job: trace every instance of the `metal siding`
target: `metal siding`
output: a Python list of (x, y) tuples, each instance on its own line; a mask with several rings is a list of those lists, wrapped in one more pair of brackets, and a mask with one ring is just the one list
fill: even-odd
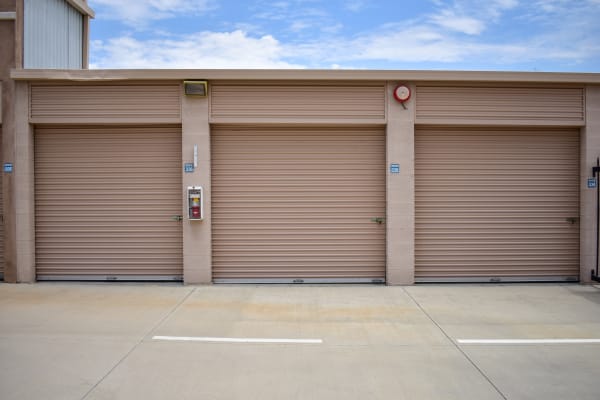
[(145, 123), (149, 122), (158, 123), (176, 123), (181, 121), (181, 103), (180, 86), (176, 84), (98, 85), (40, 85), (32, 84), (31, 89), (31, 119), (37, 123), (63, 123), (67, 122), (88, 123)]
[(276, 85), (270, 84), (256, 85), (238, 84), (234, 85), (218, 84), (213, 84), (210, 89), (211, 115), (213, 122), (226, 121), (233, 119), (251, 120), (256, 119), (286, 118), (341, 119), (349, 121), (358, 119), (376, 121), (385, 121), (385, 88), (383, 84), (366, 86), (362, 85), (335, 86), (315, 85)]
[(584, 92), (583, 88), (547, 87), (474, 87), (439, 86), (426, 86), (418, 85), (416, 92), (416, 117), (417, 123), (448, 123), (452, 121), (465, 122), (512, 123), (570, 125), (582, 125), (584, 121)]
[(368, 278), (384, 280), (385, 272), (385, 226), (370, 221), (372, 217), (385, 216), (385, 135), (381, 128), (249, 128), (219, 127), (212, 131), (212, 186), (213, 278), (218, 281), (225, 279), (307, 279), (316, 278), (342, 281), (349, 278)]
[(65, 68), (78, 69), (82, 68), (82, 60), (83, 38), (82, 34), (83, 16), (66, 2), (61, 0), (25, 0), (24, 5), (24, 68)]
[(72, 7), (69, 7), (68, 14), (68, 41), (67, 45), (68, 49), (68, 59), (67, 64), (69, 69), (79, 69), (83, 68), (83, 15)]
[(566, 218), (579, 218), (579, 131), (572, 129), (497, 129), (421, 128), (416, 130), (416, 278), (423, 281), (451, 279), (496, 278), (533, 280), (563, 278), (577, 279), (579, 275), (579, 223), (570, 224)]
[(50, 279), (54, 277), (119, 276), (133, 277), (182, 276), (182, 223), (171, 220), (172, 215), (181, 215), (181, 128), (177, 126), (147, 127), (51, 127), (37, 128), (35, 135), (35, 193), (36, 259), (38, 279)]

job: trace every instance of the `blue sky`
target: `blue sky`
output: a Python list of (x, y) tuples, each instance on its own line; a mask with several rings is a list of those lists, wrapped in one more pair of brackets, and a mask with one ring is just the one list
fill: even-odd
[(92, 68), (251, 68), (488, 70), (600, 72), (600, 0), (416, 0), (410, 1), (344, 0), (251, 0), (245, 1), (215, 0), (88, 0), (89, 5), (96, 11), (96, 18), (92, 20), (90, 60)]

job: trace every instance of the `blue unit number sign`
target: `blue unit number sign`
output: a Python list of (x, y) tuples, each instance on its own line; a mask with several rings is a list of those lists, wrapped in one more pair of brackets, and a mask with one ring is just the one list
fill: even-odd
[(3, 171), (6, 173), (12, 173), (13, 171), (13, 164), (11, 163), (4, 163), (3, 167)]
[(390, 164), (390, 173), (395, 174), (401, 173), (400, 172), (400, 168), (399, 164), (395, 163), (391, 163), (393, 164)]
[(184, 169), (185, 173), (190, 173), (194, 172), (194, 164), (192, 163), (185, 163), (184, 165)]
[(597, 187), (597, 182), (596, 178), (588, 178), (587, 183), (587, 187), (591, 189)]

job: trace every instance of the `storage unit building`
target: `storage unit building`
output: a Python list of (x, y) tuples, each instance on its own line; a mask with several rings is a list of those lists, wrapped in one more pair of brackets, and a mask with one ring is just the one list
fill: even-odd
[[(490, 73), (372, 71), (77, 71), (20, 70), (12, 72), (17, 85), (17, 136), (24, 155), (14, 163), (21, 189), (11, 194), (21, 209), (20, 235), (31, 239), (15, 242), (22, 279), (183, 280), (188, 283), (231, 282), (383, 282), (400, 285), (421, 282), (588, 281), (595, 262), (595, 193), (591, 168), (600, 153), (600, 75), (596, 74)], [(193, 215), (187, 188), (202, 188), (202, 214)], [(186, 94), (185, 82), (190, 78), (209, 88), (205, 94)]]

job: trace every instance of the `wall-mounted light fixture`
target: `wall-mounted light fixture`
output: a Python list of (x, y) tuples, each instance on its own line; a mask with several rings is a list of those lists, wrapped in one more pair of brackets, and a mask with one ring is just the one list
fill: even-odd
[(184, 81), (184, 92), (186, 96), (206, 97), (208, 93), (208, 85), (207, 81)]

